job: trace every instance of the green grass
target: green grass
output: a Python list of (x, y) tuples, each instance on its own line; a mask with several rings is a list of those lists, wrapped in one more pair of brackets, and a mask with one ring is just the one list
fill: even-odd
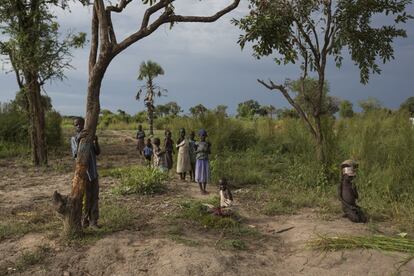
[(100, 215), (99, 222), (100, 228), (97, 229), (85, 228), (83, 236), (73, 238), (68, 240), (69, 243), (73, 243), (88, 244), (95, 242), (100, 239), (112, 233), (125, 230), (132, 229), (136, 229), (137, 223), (138, 218), (139, 220), (139, 214), (130, 207), (124, 205), (124, 204), (113, 201), (105, 201), (100, 204)]
[(198, 233), (204, 236), (206, 232), (214, 236), (213, 240), (215, 241), (214, 246), (223, 250), (247, 250), (250, 244), (255, 242), (260, 238), (264, 237), (255, 229), (248, 227), (243, 223), (243, 219), (236, 213), (228, 217), (222, 217), (214, 215), (208, 212), (207, 207), (202, 203), (217, 204), (217, 197), (206, 201), (200, 201), (192, 200), (179, 203), (179, 211), (173, 216), (169, 217), (170, 225), (170, 229), (168, 233), (169, 238), (177, 242), (190, 246), (197, 246), (205, 243), (185, 236), (189, 232), (193, 233)]
[(53, 232), (57, 232), (61, 224), (61, 223), (56, 217), (54, 213), (49, 210), (32, 210), (34, 211), (18, 213), (10, 217), (3, 217), (0, 223), (0, 241), (11, 238), (17, 238), (29, 233), (38, 233)]
[(308, 246), (314, 249), (322, 250), (327, 251), (335, 251), (347, 249), (355, 249), (359, 248), (366, 249), (374, 249), (384, 251), (393, 251), (407, 253), (414, 255), (414, 240), (406, 238), (400, 237), (391, 237), (376, 235), (372, 236), (337, 236), (335, 237), (321, 236), (317, 239), (308, 242)]
[(19, 143), (14, 143), (10, 142), (0, 141), (0, 158), (6, 158), (20, 156), (25, 156), (25, 157), (30, 155), (30, 146)]
[(134, 167), (129, 167), (109, 169), (102, 172), (101, 175), (102, 177), (109, 176), (120, 179), (120, 184), (113, 189), (113, 193), (122, 195), (133, 194), (149, 195), (163, 193), (166, 189), (166, 183), (169, 179), (167, 173), (164, 173), (159, 170), (155, 168), (150, 168), (139, 166), (132, 166)]
[(24, 251), (20, 257), (19, 257), (15, 263), (15, 268), (18, 272), (22, 272), (26, 270), (31, 266), (39, 264), (43, 262), (46, 258), (50, 251), (50, 248), (46, 246), (41, 246), (32, 251)]

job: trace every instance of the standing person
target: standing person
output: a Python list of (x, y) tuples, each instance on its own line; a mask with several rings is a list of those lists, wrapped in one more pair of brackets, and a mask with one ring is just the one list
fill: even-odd
[(146, 144), (143, 150), (143, 152), (144, 156), (147, 161), (148, 166), (152, 165), (151, 164), (151, 161), (153, 153), (153, 149), (151, 141), (152, 140), (148, 138), (146, 142)]
[(342, 204), (342, 208), (345, 216), (346, 217), (353, 222), (360, 223), (367, 223), (367, 218), (361, 208), (356, 202), (359, 197), (357, 190), (357, 188), (353, 182), (353, 181), (356, 176), (356, 170), (358, 165), (355, 161), (351, 160), (345, 160), (341, 165), (341, 180), (338, 186), (338, 195), (340, 200)]
[(181, 128), (179, 132), (180, 136), (177, 142), (176, 147), (178, 148), (177, 165), (177, 172), (180, 176), (180, 180), (185, 180), (186, 174), (186, 173), (191, 171), (191, 166), (189, 150), (189, 143), (185, 136), (186, 133), (184, 128)]
[(166, 153), (166, 152), (161, 149), (160, 144), (160, 139), (158, 138), (154, 138), (153, 141), (153, 160), (154, 168), (158, 168), (159, 170), (163, 172), (167, 172), (168, 171), (166, 163), (166, 157), (165, 159)]
[(164, 147), (166, 154), (165, 156), (167, 169), (170, 170), (172, 169), (173, 165), (173, 156), (174, 150), (173, 141), (171, 137), (172, 135), (170, 130), (166, 130), (165, 133)]
[(197, 148), (195, 138), (195, 133), (193, 130), (190, 134), (189, 143), (189, 150), (191, 167), (190, 176), (190, 180), (195, 182), (195, 173), (196, 155), (196, 150)]
[[(99, 210), (99, 187), (96, 156), (100, 154), (101, 150), (98, 142), (98, 138), (99, 137), (95, 136), (92, 147), (90, 149), (90, 153), (88, 161), (87, 177), (87, 181), (85, 189), (86, 199), (85, 201), (84, 214), (82, 222), (83, 227), (92, 226), (90, 227), (98, 228)], [(71, 145), (72, 155), (76, 160), (78, 149), (79, 143), (82, 137), (85, 122), (83, 118), (81, 117), (74, 120), (74, 125), (76, 128), (76, 135), (73, 137), (71, 137)]]
[(206, 141), (207, 135), (206, 130), (202, 129), (199, 132), (200, 142), (196, 143), (197, 147), (196, 152), (195, 179), (198, 184), (199, 182), (200, 192), (207, 195), (206, 186), (209, 180), (209, 161), (208, 156), (211, 152), (211, 144)]
[(142, 125), (138, 125), (138, 130), (136, 135), (137, 143), (137, 149), (140, 155), (142, 156), (143, 154), (143, 150), (145, 146), (145, 142), (144, 140), (146, 136), (145, 133), (142, 128)]

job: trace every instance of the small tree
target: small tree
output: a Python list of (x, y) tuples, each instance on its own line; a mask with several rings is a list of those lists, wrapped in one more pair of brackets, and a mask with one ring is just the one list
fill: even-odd
[(24, 102), (30, 124), (29, 135), (31, 143), (33, 165), (47, 165), (47, 147), (46, 143), (44, 98), (41, 94), (43, 85), (48, 81), (55, 79), (62, 80), (64, 76), (64, 70), (70, 67), (70, 48), (83, 46), (86, 34), (82, 33), (77, 36), (69, 35), (63, 40), (59, 39), (59, 26), (49, 6), (66, 8), (66, 0), (61, 1), (53, 0), (16, 0), (12, 1), (2, 1), (0, 7), (0, 28), (3, 35), (0, 39), (0, 55), (6, 56), (15, 74), (19, 90), (20, 102)]
[(253, 118), (258, 112), (260, 108), (260, 104), (257, 101), (253, 100), (249, 100), (238, 104), (237, 111), (237, 116), (243, 118)]
[(350, 118), (354, 116), (353, 105), (350, 101), (346, 100), (342, 100), (339, 107), (339, 114), (340, 118)]
[(410, 97), (400, 105), (400, 109), (403, 110), (405, 110), (409, 112), (411, 116), (414, 116), (414, 97)]
[(154, 134), (153, 130), (154, 112), (155, 106), (154, 108), (155, 96), (161, 97), (167, 90), (160, 87), (154, 84), (154, 79), (160, 75), (164, 75), (164, 71), (162, 67), (158, 64), (149, 60), (149, 61), (141, 63), (139, 70), (138, 80), (145, 80), (147, 84), (140, 88), (136, 96), (136, 100), (139, 100), (144, 89), (146, 92), (144, 100), (144, 103), (147, 108), (148, 114), (148, 119), (150, 130), (150, 135)]
[(226, 117), (228, 116), (227, 114), (227, 110), (228, 106), (224, 105), (218, 105), (214, 110), (215, 113), (218, 114), (222, 115), (222, 116)]
[[(271, 81), (267, 83), (262, 80), (257, 80), (269, 90), (279, 90), (297, 112), (308, 127), (315, 140), (317, 149), (317, 158), (325, 164), (324, 137), (321, 118), (323, 113), (325, 74), (328, 57), (333, 57), (337, 66), (341, 66), (343, 48), (347, 49), (353, 61), (359, 66), (361, 82), (366, 84), (369, 79), (369, 73), (381, 73), (377, 60), (385, 62), (394, 57), (392, 42), (396, 37), (406, 37), (405, 30), (398, 28), (397, 24), (405, 22), (412, 17), (405, 12), (405, 8), (412, 1), (408, 0), (392, 0), (388, 1), (378, 0), (364, 1), (342, 0), (250, 0), (250, 14), (239, 20), (233, 20), (233, 23), (245, 32), (240, 38), (238, 42), (243, 48), (247, 42), (253, 42), (254, 55), (258, 58), (269, 55), (278, 54), (275, 58), (276, 64), (300, 63), (302, 86), (302, 91), (309, 73), (314, 72), (318, 83), (315, 98), (315, 112), (309, 117), (300, 105), (290, 95), (286, 84), (277, 84)], [(372, 23), (373, 18), (378, 15), (387, 15), (394, 20), (394, 24), (381, 26)]]
[(204, 105), (200, 104), (199, 104), (195, 106), (190, 108), (189, 110), (192, 116), (195, 117), (200, 117), (205, 115), (208, 110)]
[(165, 104), (167, 111), (167, 115), (177, 116), (179, 113), (183, 112), (183, 111), (179, 105), (175, 102), (167, 102), (169, 103)]
[(382, 109), (383, 108), (381, 103), (378, 99), (373, 97), (369, 97), (368, 99), (357, 102), (362, 109), (364, 113), (368, 113), (373, 111)]

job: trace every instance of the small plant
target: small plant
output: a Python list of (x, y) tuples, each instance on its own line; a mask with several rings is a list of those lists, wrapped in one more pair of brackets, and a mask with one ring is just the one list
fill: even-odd
[(375, 235), (373, 236), (337, 236), (335, 237), (321, 236), (317, 239), (308, 242), (308, 246), (312, 248), (327, 251), (336, 251), (346, 249), (353, 249), (357, 248), (368, 249), (374, 249), (388, 251), (394, 251), (412, 254), (414, 254), (414, 240), (403, 237), (390, 237), (379, 235)]
[(26, 270), (28, 267), (41, 263), (46, 257), (50, 250), (50, 248), (46, 246), (41, 246), (32, 251), (27, 251), (23, 252), (21, 256), (19, 257), (15, 263), (15, 267), (17, 271), (21, 272)]
[(133, 194), (150, 195), (164, 192), (166, 188), (165, 182), (168, 180), (168, 175), (155, 168), (135, 167), (128, 167), (130, 168), (113, 169), (105, 174), (120, 179), (120, 185), (114, 188), (113, 191), (116, 194), (126, 195), (127, 194)]
[(226, 239), (228, 240), (224, 240), (220, 243), (220, 247), (221, 249), (236, 250), (245, 250), (247, 249), (247, 245), (246, 244), (243, 240), (237, 239)]

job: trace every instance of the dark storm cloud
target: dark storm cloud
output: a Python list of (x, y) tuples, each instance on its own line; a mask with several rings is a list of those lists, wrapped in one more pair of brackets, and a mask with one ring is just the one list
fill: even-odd
[[(101, 93), (101, 108), (115, 111), (120, 109), (133, 113), (143, 109), (143, 104), (134, 100), (138, 87), (142, 84), (136, 80), (139, 66), (142, 61), (150, 59), (160, 64), (167, 73), (156, 80), (159, 85), (168, 89), (168, 96), (159, 99), (157, 103), (165, 103), (169, 101), (177, 101), (187, 113), (188, 108), (200, 103), (212, 108), (220, 104), (228, 105), (230, 112), (234, 113), (238, 103), (250, 99), (255, 99), (264, 104), (272, 104), (279, 108), (288, 105), (280, 94), (263, 89), (257, 82), (256, 78), (271, 79), (282, 83), (285, 78), (297, 79), (299, 73), (296, 66), (276, 66), (270, 57), (258, 61), (252, 57), (249, 46), (242, 52), (236, 42), (241, 31), (230, 24), (230, 18), (243, 16), (247, 12), (246, 0), (239, 9), (212, 24), (177, 24), (171, 31), (168, 26), (163, 26), (152, 35), (134, 45), (113, 60), (106, 74)], [(333, 64), (329, 65), (327, 75), (332, 94), (341, 98), (350, 100), (356, 104), (360, 100), (376, 96), (386, 107), (397, 108), (402, 101), (413, 95), (414, 30), (414, 23), (410, 22), (405, 26), (410, 38), (397, 40), (395, 44), (395, 60), (381, 66), (384, 72), (379, 76), (372, 76), (369, 85), (360, 85), (358, 68), (347, 58), (339, 71)], [(64, 114), (84, 114), (86, 94), (88, 46), (83, 49), (74, 51), (73, 65), (77, 69), (67, 72), (67, 81), (46, 86), (46, 90), (52, 98), (55, 108)], [(67, 14), (56, 10), (63, 29), (89, 32), (90, 10), (75, 4), (72, 8), (72, 14)], [(223, 7), (229, 1), (194, 1), (186, 0), (187, 5), (180, 6), (180, 1), (177, 1), (177, 13), (186, 14), (208, 14)], [(131, 7), (125, 15), (114, 18), (118, 36), (122, 37), (133, 32), (138, 25), (136, 13), (137, 7)], [(1, 74), (0, 79), (2, 86), (0, 101), (12, 99), (17, 88), (13, 74)], [(409, 12), (414, 13), (412, 5)]]

